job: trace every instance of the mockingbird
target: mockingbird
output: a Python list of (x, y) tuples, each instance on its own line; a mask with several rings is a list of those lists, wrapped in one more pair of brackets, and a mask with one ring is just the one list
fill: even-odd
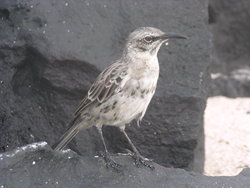
[(67, 131), (66, 132), (53, 147), (56, 150), (62, 150), (73, 138), (79, 131), (95, 126), (100, 134), (104, 147), (105, 151), (103, 156), (106, 162), (106, 166), (115, 168), (121, 166), (112, 160), (106, 146), (103, 135), (102, 130), (103, 125), (116, 126), (123, 132), (129, 143), (133, 151), (133, 156), (135, 160), (135, 164), (138, 166), (141, 164), (153, 168), (153, 166), (147, 163), (147, 159), (142, 156), (133, 144), (125, 131), (125, 126), (129, 124), (132, 120), (137, 119), (138, 126), (145, 113), (153, 95), (154, 95), (159, 74), (159, 67), (157, 54), (162, 44), (173, 38), (180, 39), (185, 39), (185, 36), (173, 33), (165, 33), (156, 28), (150, 27), (141, 27), (132, 32), (128, 37), (121, 58), (113, 63), (100, 73), (96, 80), (90, 88), (85, 98), (81, 101), (75, 113), (74, 119), (71, 122)]

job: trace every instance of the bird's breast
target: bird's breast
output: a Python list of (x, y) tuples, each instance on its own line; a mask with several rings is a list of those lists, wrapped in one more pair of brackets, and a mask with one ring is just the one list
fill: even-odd
[(139, 79), (135, 79), (130, 77), (120, 92), (111, 97), (109, 100), (101, 105), (96, 112), (96, 113), (100, 118), (104, 124), (111, 125), (118, 125), (118, 126), (130, 123), (134, 119), (139, 117), (141, 119), (144, 115), (149, 104), (154, 94), (156, 88), (157, 80), (155, 77), (142, 77)]
[(106, 102), (101, 105), (96, 112), (104, 124), (113, 125), (122, 125), (126, 124), (130, 122), (134, 119), (139, 117), (141, 119), (144, 115), (147, 108), (154, 94), (156, 87), (159, 74), (159, 70), (158, 61), (156, 62), (149, 62), (142, 64), (135, 63), (134, 66), (130, 66), (127, 73), (122, 82), (120, 90), (114, 95)]
[(128, 73), (131, 77), (132, 78), (139, 80), (147, 80), (147, 78), (150, 78), (151, 80), (156, 79), (157, 81), (159, 74), (159, 65), (157, 57), (153, 58), (143, 59), (139, 59), (133, 63), (129, 66)]

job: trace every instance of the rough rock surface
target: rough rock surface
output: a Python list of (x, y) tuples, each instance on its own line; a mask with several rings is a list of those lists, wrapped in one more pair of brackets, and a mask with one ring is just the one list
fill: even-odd
[[(140, 129), (134, 126), (128, 127), (128, 132), (135, 144), (144, 156), (154, 159), (157, 163), (167, 166), (198, 170), (202, 171), (203, 163), (203, 113), (206, 101), (207, 69), (209, 62), (210, 35), (206, 27), (207, 17), (207, 7), (206, 1), (190, 0), (163, 0), (152, 2), (152, 0), (141, 1), (137, 0), (117, 1), (101, 0), (88, 1), (76, 0), (72, 1), (48, 0), (37, 1), (33, 0), (16, 1), (12, 0), (0, 0), (0, 102), (0, 151), (5, 152), (20, 146), (37, 141), (45, 140), (51, 145), (64, 133), (77, 105), (101, 70), (120, 56), (124, 41), (128, 34), (136, 28), (142, 26), (153, 26), (166, 31), (177, 32), (189, 36), (189, 41), (172, 41), (168, 47), (163, 47), (159, 53), (159, 59), (161, 68), (157, 91), (143, 121)], [(79, 134), (71, 144), (72, 147), (76, 148), (84, 155), (91, 155), (103, 148), (97, 132), (92, 128)], [(115, 128), (106, 127), (105, 136), (109, 147), (112, 152), (123, 151), (128, 145), (125, 140)]]
[(246, 97), (250, 96), (250, 34), (250, 23), (249, 21), (250, 17), (250, 13), (249, 9), (250, 5), (250, 1), (246, 0), (240, 0), (236, 3), (232, 0), (222, 0), (218, 1), (210, 0), (209, 3), (209, 18), (210, 28), (213, 35), (213, 42), (214, 46), (212, 60), (211, 69), (212, 77), (211, 92), (211, 96), (221, 95), (231, 97)]
[(145, 167), (138, 168), (134, 166), (131, 158), (127, 156), (117, 156), (113, 158), (123, 166), (118, 172), (111, 169), (107, 169), (102, 158), (87, 157), (77, 155), (77, 154), (69, 150), (64, 152), (54, 152), (45, 142), (41, 142), (19, 148), (13, 151), (0, 154), (0, 187), (7, 188), (9, 187), (14, 188), (43, 188), (41, 187), (52, 188), (80, 188), (84, 187), (93, 188), (102, 187), (113, 188), (143, 188), (153, 188), (151, 187), (164, 188), (168, 187), (171, 188), (216, 188), (214, 187), (235, 188), (240, 187), (245, 188), (250, 186), (250, 169), (245, 169), (240, 175), (233, 177), (209, 177), (192, 172), (188, 172), (182, 169), (169, 169), (156, 164), (154, 164), (156, 170), (151, 170)]

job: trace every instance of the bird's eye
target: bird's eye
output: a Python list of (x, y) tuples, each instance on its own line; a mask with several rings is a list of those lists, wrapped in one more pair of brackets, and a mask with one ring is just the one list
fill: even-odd
[(153, 41), (153, 37), (151, 36), (146, 36), (143, 40), (148, 43), (151, 43)]

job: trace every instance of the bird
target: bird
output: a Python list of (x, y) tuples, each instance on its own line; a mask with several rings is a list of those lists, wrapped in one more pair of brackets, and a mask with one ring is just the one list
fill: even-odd
[(166, 33), (154, 27), (140, 27), (135, 30), (127, 37), (123, 51), (120, 59), (116, 60), (100, 73), (96, 80), (91, 86), (86, 95), (80, 103), (74, 114), (74, 118), (69, 124), (68, 130), (64, 133), (56, 144), (54, 144), (52, 148), (57, 151), (63, 150), (68, 143), (76, 136), (78, 132), (89, 128), (95, 126), (99, 132), (104, 148), (103, 156), (107, 167), (119, 168), (121, 165), (114, 161), (108, 151), (103, 135), (102, 129), (103, 125), (115, 126), (124, 134), (133, 151), (133, 157), (137, 166), (144, 165), (151, 168), (155, 167), (149, 163), (148, 159), (142, 156), (130, 139), (125, 130), (126, 126), (130, 125), (131, 121), (136, 120), (137, 124), (139, 125), (155, 92), (159, 75), (159, 65), (157, 55), (160, 48), (164, 43), (168, 44), (168, 40), (173, 39), (188, 39), (185, 35), (178, 34), (170, 32)]

